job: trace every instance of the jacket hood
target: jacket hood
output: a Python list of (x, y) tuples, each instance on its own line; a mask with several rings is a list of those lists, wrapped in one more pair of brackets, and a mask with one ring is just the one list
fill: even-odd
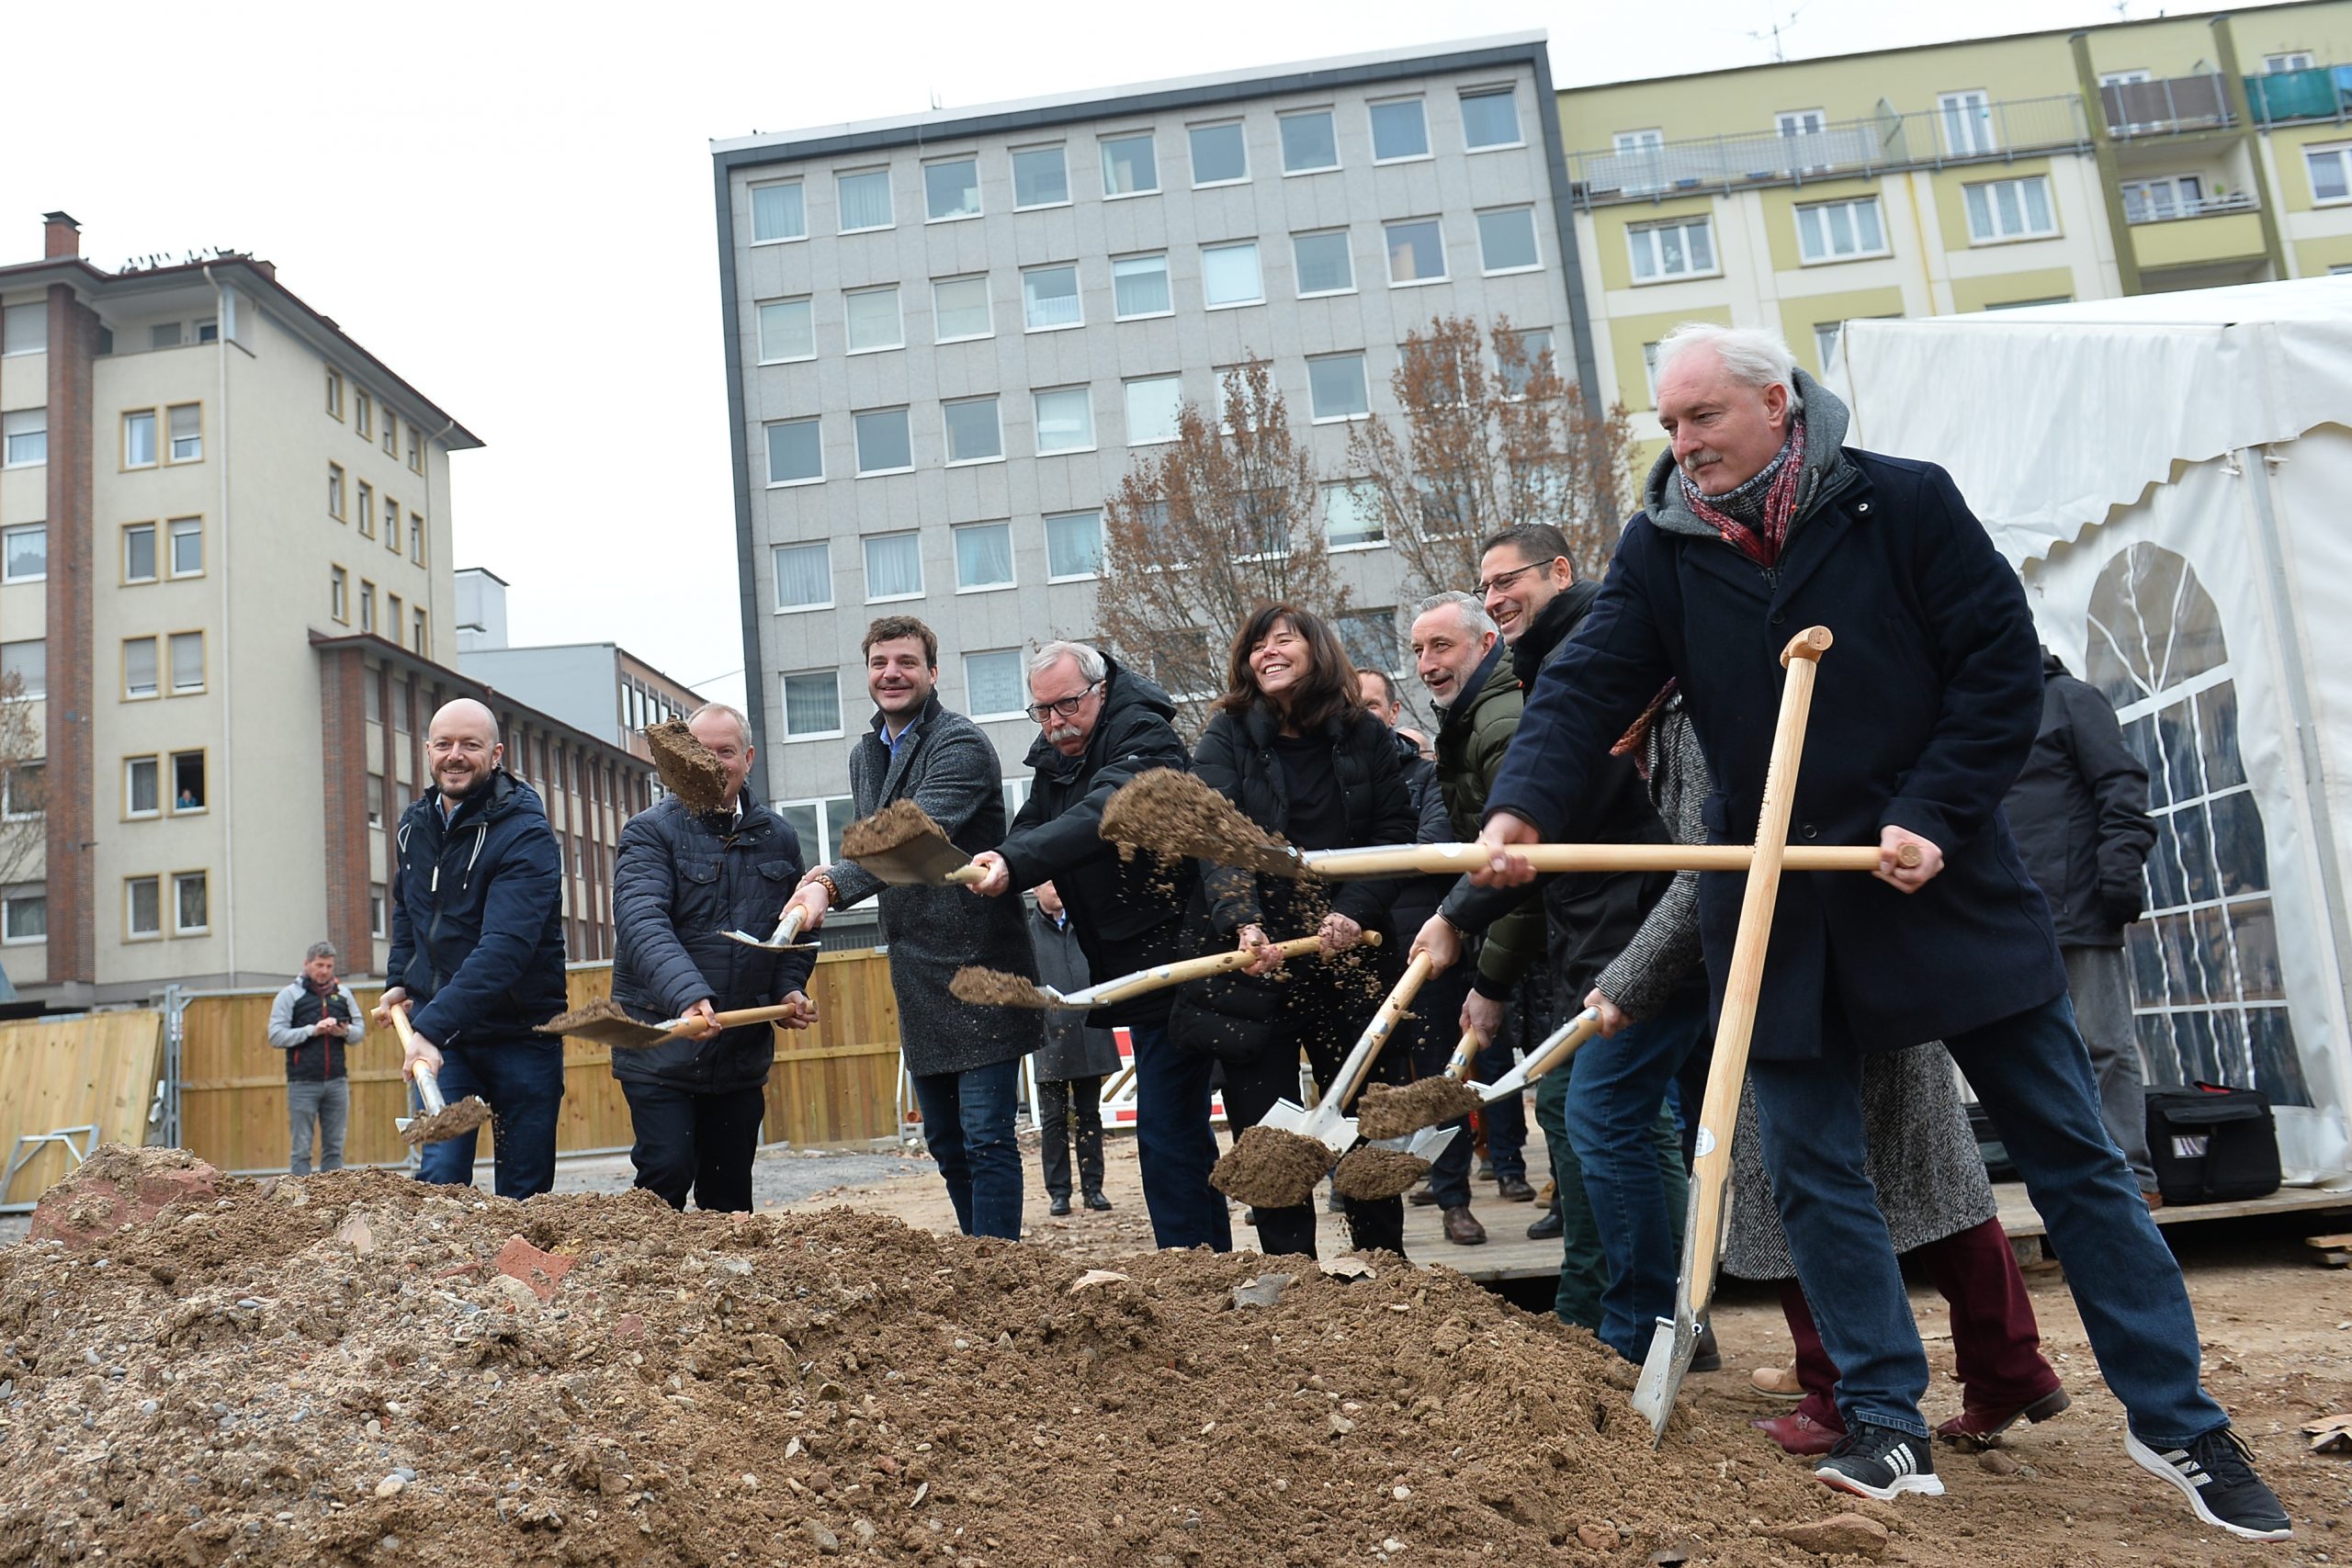
[(1499, 694), (1519, 692), (1520, 688), (1510, 656), (1511, 649), (1498, 637), (1497, 643), (1464, 682), (1463, 689), (1465, 694), (1450, 706), (1441, 706), (1440, 736), (1468, 728), (1473, 722), (1477, 709), (1488, 699)]
[(1102, 708), (1084, 751), (1074, 757), (1066, 755), (1046, 739), (1042, 727), (1024, 757), (1025, 765), (1060, 780), (1094, 761), (1097, 749), (1136, 712), (1149, 713), (1172, 723), (1177, 712), (1173, 702), (1161, 686), (1139, 671), (1127, 670), (1106, 653)]
[[(1844, 489), (1851, 471), (1842, 451), (1850, 417), (1845, 403), (1799, 367), (1792, 374), (1807, 430), (1804, 470), (1800, 481), (1796, 514), (1800, 520)], [(1690, 509), (1683, 496), (1670, 445), (1654, 465), (1644, 486), (1645, 509), (1653, 525), (1668, 532), (1709, 538), (1718, 537), (1716, 530)]]
[(2072, 674), (2060, 657), (2045, 646), (2042, 649), (2044, 681)]
[(1600, 586), (1595, 581), (1578, 580), (1559, 593), (1540, 611), (1525, 634), (1510, 649), (1514, 678), (1521, 687), (1530, 686), (1544, 662), (1574, 629), (1599, 593)]

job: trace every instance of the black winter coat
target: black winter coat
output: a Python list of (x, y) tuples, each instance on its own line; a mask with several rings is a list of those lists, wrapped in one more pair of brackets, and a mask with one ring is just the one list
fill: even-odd
[(396, 831), (388, 981), (405, 988), (415, 1004), (410, 1021), (417, 1033), (439, 1046), (513, 1042), (557, 1043), (533, 1032), (567, 1007), (560, 906), (560, 856), (539, 797), (530, 786), (502, 768), (443, 825), (436, 791), (430, 789), (403, 812)]
[[(1781, 877), (1752, 1048), (1758, 1060), (1804, 1059), (1857, 1049), (1892, 1049), (1966, 1032), (2051, 1001), (2066, 984), (2045, 901), (2028, 876), (1999, 810), (2039, 725), (2041, 680), (2037, 639), (2020, 583), (1940, 468), (1843, 448), (1844, 407), (1802, 370), (1795, 377), (1810, 426), (1799, 511), (1775, 570), (1759, 569), (1681, 503), (1669, 454), (1652, 473), (1647, 508), (1627, 525), (1591, 612), (1538, 681), (1488, 804), (1536, 824), (1548, 840), (1586, 836), (1589, 785), (1611, 747), (1668, 678), (1677, 678), (1716, 784), (1702, 811), (1712, 842), (1752, 842), (1783, 682), (1781, 652), (1806, 626), (1826, 626), (1838, 640), (1821, 660), (1790, 829), (1795, 844), (1875, 844), (1891, 823), (1937, 842), (1945, 869), (1911, 896), (1861, 873), (1798, 873)], [(1746, 877), (1711, 873), (1700, 881), (1702, 942), (1719, 1010)]]
[(2061, 945), (2120, 947), (2123, 927), (2138, 918), (2143, 904), (2143, 867), (2158, 834), (2147, 809), (2149, 777), (2143, 763), (2126, 748), (2114, 710), (2103, 694), (2067, 671), (2062, 660), (2045, 650), (2041, 725), (2024, 767), (2003, 806), (2029, 874), (2048, 898)]
[[(1449, 843), (1454, 837), (1437, 766), (1423, 757), (1409, 740), (1395, 735), (1400, 769), (1418, 821), (1411, 843)], [(1408, 942), (1435, 911), (1455, 883), (1455, 876), (1442, 874), (1398, 878), (1391, 919), (1399, 937)]]
[[(1040, 1082), (1101, 1078), (1118, 1073), (1124, 1065), (1112, 1030), (1095, 1026), (1077, 1013), (1055, 1009), (1043, 1014), (1044, 1044), (1032, 1056), (1034, 1077)], [(1066, 993), (1084, 987), (1094, 980), (1082, 947), (1083, 934), (1075, 917), (1065, 910), (1066, 919), (1058, 924), (1039, 908), (1029, 910), (1026, 922), (1042, 981)]]
[[(612, 888), (616, 940), (612, 978), (612, 998), (642, 1022), (665, 1022), (707, 997), (720, 1011), (770, 1005), (807, 987), (815, 954), (770, 953), (726, 939), (724, 931), (740, 929), (765, 938), (805, 869), (797, 832), (781, 816), (759, 801), (747, 782), (741, 792), (741, 821), (723, 812), (695, 814), (672, 795), (629, 819), (620, 834)], [(763, 1085), (775, 1056), (774, 1025), (762, 1022), (646, 1049), (614, 1052), (611, 1070), (616, 1079), (663, 1082), (684, 1089), (717, 1092)]]
[[(1102, 708), (1085, 751), (1067, 758), (1041, 735), (1024, 759), (1035, 772), (1031, 791), (1001, 849), (1016, 891), (1051, 880), (1061, 896), (1091, 974), (1104, 981), (1184, 956), (1184, 912), (1198, 874), (1189, 860), (1167, 868), (1148, 853), (1125, 862), (1099, 829), (1110, 794), (1141, 773), (1157, 768), (1189, 770), (1191, 760), (1171, 722), (1175, 709), (1163, 690), (1147, 677), (1107, 659)], [(1089, 1013), (1090, 1026), (1157, 1026), (1165, 1021), (1171, 998), (1164, 990)]]

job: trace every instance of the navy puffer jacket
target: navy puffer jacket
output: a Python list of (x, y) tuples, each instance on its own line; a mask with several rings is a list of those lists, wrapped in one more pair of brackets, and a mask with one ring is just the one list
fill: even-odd
[(416, 1033), (438, 1045), (475, 1045), (496, 1042), (552, 1043), (532, 1032), (566, 1008), (559, 850), (537, 794), (502, 767), (444, 824), (437, 792), (429, 790), (402, 813), (396, 834), (388, 979), (405, 988), (415, 1005), (410, 1018)]

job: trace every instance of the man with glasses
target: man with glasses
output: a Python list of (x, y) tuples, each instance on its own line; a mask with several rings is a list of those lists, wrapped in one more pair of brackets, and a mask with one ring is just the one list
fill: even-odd
[[(1174, 705), (1159, 685), (1085, 644), (1054, 640), (1029, 660), (1030, 715), (1042, 730), (1024, 761), (1035, 771), (1032, 790), (1001, 848), (973, 857), (987, 874), (971, 891), (991, 897), (1051, 881), (1059, 894), (1093, 978), (1107, 979), (1184, 956), (1182, 922), (1196, 871), (1189, 860), (1170, 867), (1145, 854), (1127, 862), (1099, 833), (1103, 807), (1114, 790), (1153, 768), (1189, 769), (1189, 751), (1172, 726)], [(1090, 1025), (1127, 1028), (1133, 1043), (1138, 1107), (1137, 1152), (1147, 1204), (1158, 1246), (1229, 1250), (1232, 1242), (1226, 1202), (1207, 1183), (1217, 1153), (1209, 1120), (1211, 1057), (1176, 1047), (1165, 1027), (1173, 993), (1163, 991), (1091, 1012)]]

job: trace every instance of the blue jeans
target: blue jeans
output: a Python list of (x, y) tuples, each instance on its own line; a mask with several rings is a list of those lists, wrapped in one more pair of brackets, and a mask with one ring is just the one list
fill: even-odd
[[(446, 1100), (453, 1104), (471, 1094), (487, 1101), (495, 1116), (495, 1189), (497, 1195), (520, 1201), (550, 1190), (554, 1174), (557, 1122), (564, 1090), (563, 1043), (560, 1039), (535, 1038), (443, 1047), (444, 1064), (436, 1081)], [(439, 1185), (471, 1185), (479, 1131), (424, 1145), (420, 1153), (417, 1179)]]
[(1657, 1134), (1668, 1087), (1705, 1026), (1708, 1003), (1703, 991), (1677, 992), (1655, 1016), (1584, 1045), (1576, 1057), (1564, 1110), (1565, 1127), (1579, 1165), (1609, 1274), (1601, 1293), (1599, 1337), (1628, 1360), (1643, 1360), (1659, 1318), (1672, 1314), (1679, 1273), (1679, 1239), (1686, 1215), (1670, 1206)]
[(1210, 1187), (1207, 1177), (1219, 1155), (1210, 1120), (1212, 1057), (1178, 1047), (1164, 1026), (1129, 1026), (1136, 1067), (1137, 1156), (1146, 1204), (1158, 1247), (1182, 1249), (1204, 1245), (1220, 1253), (1232, 1250), (1230, 1222), (1226, 1199)]
[(963, 1072), (914, 1077), (913, 1082), (922, 1114), (925, 1141), (946, 1185), (963, 1234), (1019, 1240), (1023, 1208), (1023, 1175), (1015, 1132), (1015, 1111), (1020, 1081), (1020, 1059), (1015, 1058)]
[[(2103, 1376), (2125, 1407), (2132, 1434), (2155, 1450), (2182, 1447), (2229, 1420), (2199, 1384), (2199, 1338), (2182, 1278), (2104, 1123), (2087, 1052), (2064, 997), (1944, 1043), (1995, 1122), (2057, 1248)], [(1849, 1430), (1860, 1420), (1927, 1436), (1917, 1404), (1929, 1373), (1887, 1230), (1866, 1175), (1858, 1057), (1751, 1065), (1765, 1161), (1805, 1297), (1839, 1376), (1838, 1404)]]

